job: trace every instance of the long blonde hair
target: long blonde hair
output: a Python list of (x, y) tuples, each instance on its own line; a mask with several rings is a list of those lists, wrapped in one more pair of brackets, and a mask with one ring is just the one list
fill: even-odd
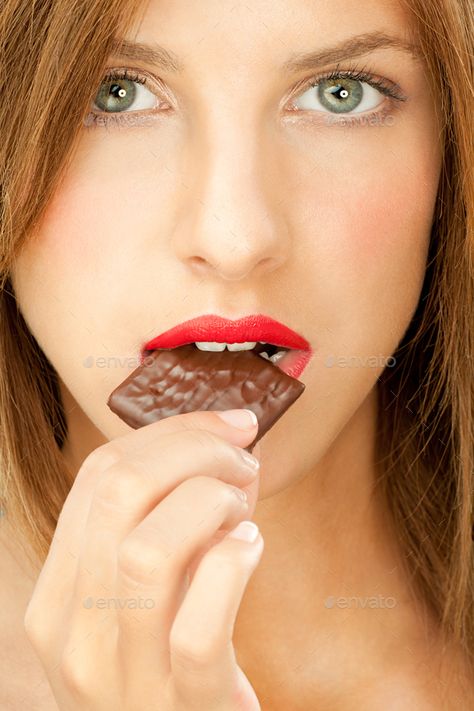
[[(444, 156), (425, 281), (416, 314), (396, 354), (396, 367), (386, 369), (378, 382), (379, 404), (378, 461), (381, 467), (380, 485), (392, 512), (408, 572), (421, 597), (431, 606), (446, 637), (460, 642), (471, 663), (474, 657), (474, 620), (473, 501), (474, 479), (474, 261), (473, 256), (474, 214), (474, 134), (472, 126), (474, 86), (474, 12), (471, 0), (404, 0), (417, 21), (418, 33), (432, 87), (438, 98), (443, 120)], [(42, 0), (3, 0), (0, 12), (0, 206), (0, 440), (1, 502), (39, 562), (47, 553), (62, 505), (73, 481), (60, 451), (68, 430), (55, 371), (30, 332), (15, 301), (8, 275), (13, 261), (38, 224), (80, 137), (80, 131), (116, 36), (123, 36), (142, 8), (141, 0)]]

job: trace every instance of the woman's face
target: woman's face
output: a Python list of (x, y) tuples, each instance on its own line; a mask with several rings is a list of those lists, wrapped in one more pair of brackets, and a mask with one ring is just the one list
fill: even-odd
[[(282, 489), (313, 468), (367, 398), (407, 328), (417, 304), (424, 275), (441, 162), (435, 106), (421, 62), (404, 49), (386, 45), (373, 50), (373, 37), (365, 50), (296, 64), (302, 54), (326, 51), (363, 35), (387, 35), (402, 42), (411, 41), (411, 19), (397, 3), (383, 0), (314, 0), (258, 0), (251, 2), (153, 0), (127, 37), (128, 41), (160, 45), (177, 57), (180, 70), (112, 55), (106, 69), (128, 69), (128, 79), (109, 93), (110, 83), (99, 86), (91, 110), (103, 118), (85, 121), (78, 149), (36, 235), (15, 264), (11, 279), (26, 321), (68, 390), (93, 424), (108, 440), (131, 430), (105, 405), (109, 394), (138, 364), (139, 349), (154, 337), (187, 319), (213, 313), (232, 319), (263, 313), (295, 330), (310, 342), (315, 355), (300, 378), (307, 391), (263, 439), (261, 453), (273, 475), (261, 485), (267, 493)], [(329, 73), (366, 72), (363, 78), (327, 80)]]

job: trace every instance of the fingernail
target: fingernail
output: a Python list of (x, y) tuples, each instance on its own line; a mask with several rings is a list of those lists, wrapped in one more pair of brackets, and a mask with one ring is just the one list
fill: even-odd
[(256, 474), (260, 467), (260, 463), (258, 459), (244, 450), (239, 453), (248, 467), (249, 466)]
[(250, 521), (242, 521), (229, 533), (229, 537), (249, 542), (253, 542), (257, 539), (259, 532), (258, 526), (254, 523)]
[(246, 409), (234, 409), (236, 410), (216, 411), (216, 414), (224, 421), (234, 427), (245, 430), (249, 430), (258, 425), (258, 419), (253, 411)]
[(248, 499), (246, 491), (237, 487), (232, 487), (237, 497), (242, 501), (246, 503), (248, 503)]

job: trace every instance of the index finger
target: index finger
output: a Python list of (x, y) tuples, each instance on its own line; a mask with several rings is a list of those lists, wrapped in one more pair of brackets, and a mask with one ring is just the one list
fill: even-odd
[[(221, 418), (222, 413), (211, 411), (197, 411), (162, 419), (114, 439), (96, 449), (84, 460), (62, 508), (49, 552), (36, 584), (35, 597), (38, 604), (45, 604), (50, 611), (56, 600), (60, 608), (66, 592), (74, 582), (79, 558), (78, 546), (81, 540), (81, 533), (85, 528), (93, 494), (100, 472), (99, 467), (103, 469), (113, 464), (123, 456), (132, 455), (164, 435), (187, 431), (191, 429), (210, 431), (235, 446), (245, 447), (255, 438), (258, 424), (252, 425), (249, 430), (237, 429)], [(62, 575), (56, 574), (59, 569)]]
[[(87, 467), (89, 459), (94, 459), (94, 453), (102, 452), (107, 456), (106, 451), (110, 451), (110, 465), (117, 460), (117, 455), (128, 455), (151, 443), (158, 436), (191, 429), (200, 430), (208, 430), (228, 441), (229, 443), (243, 448), (252, 442), (258, 431), (258, 421), (255, 414), (250, 410), (239, 409), (221, 412), (215, 411), (195, 411), (165, 418), (118, 437), (99, 447), (86, 458), (81, 469)], [(248, 412), (252, 415), (252, 421), (247, 417), (241, 418), (250, 424), (250, 428), (240, 428), (231, 425), (222, 418), (224, 416)]]

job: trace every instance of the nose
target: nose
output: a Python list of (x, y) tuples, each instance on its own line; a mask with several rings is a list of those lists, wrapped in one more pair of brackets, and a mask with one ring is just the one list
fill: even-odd
[(186, 190), (174, 236), (174, 248), (178, 257), (193, 274), (206, 278), (235, 281), (262, 276), (281, 267), (288, 258), (290, 248), (288, 227), (282, 206), (280, 171), (270, 142), (265, 143), (255, 126), (238, 125), (234, 114), (233, 119), (220, 117), (220, 133), (216, 125), (208, 128), (207, 137), (194, 135), (188, 158), (191, 169), (191, 187)]

